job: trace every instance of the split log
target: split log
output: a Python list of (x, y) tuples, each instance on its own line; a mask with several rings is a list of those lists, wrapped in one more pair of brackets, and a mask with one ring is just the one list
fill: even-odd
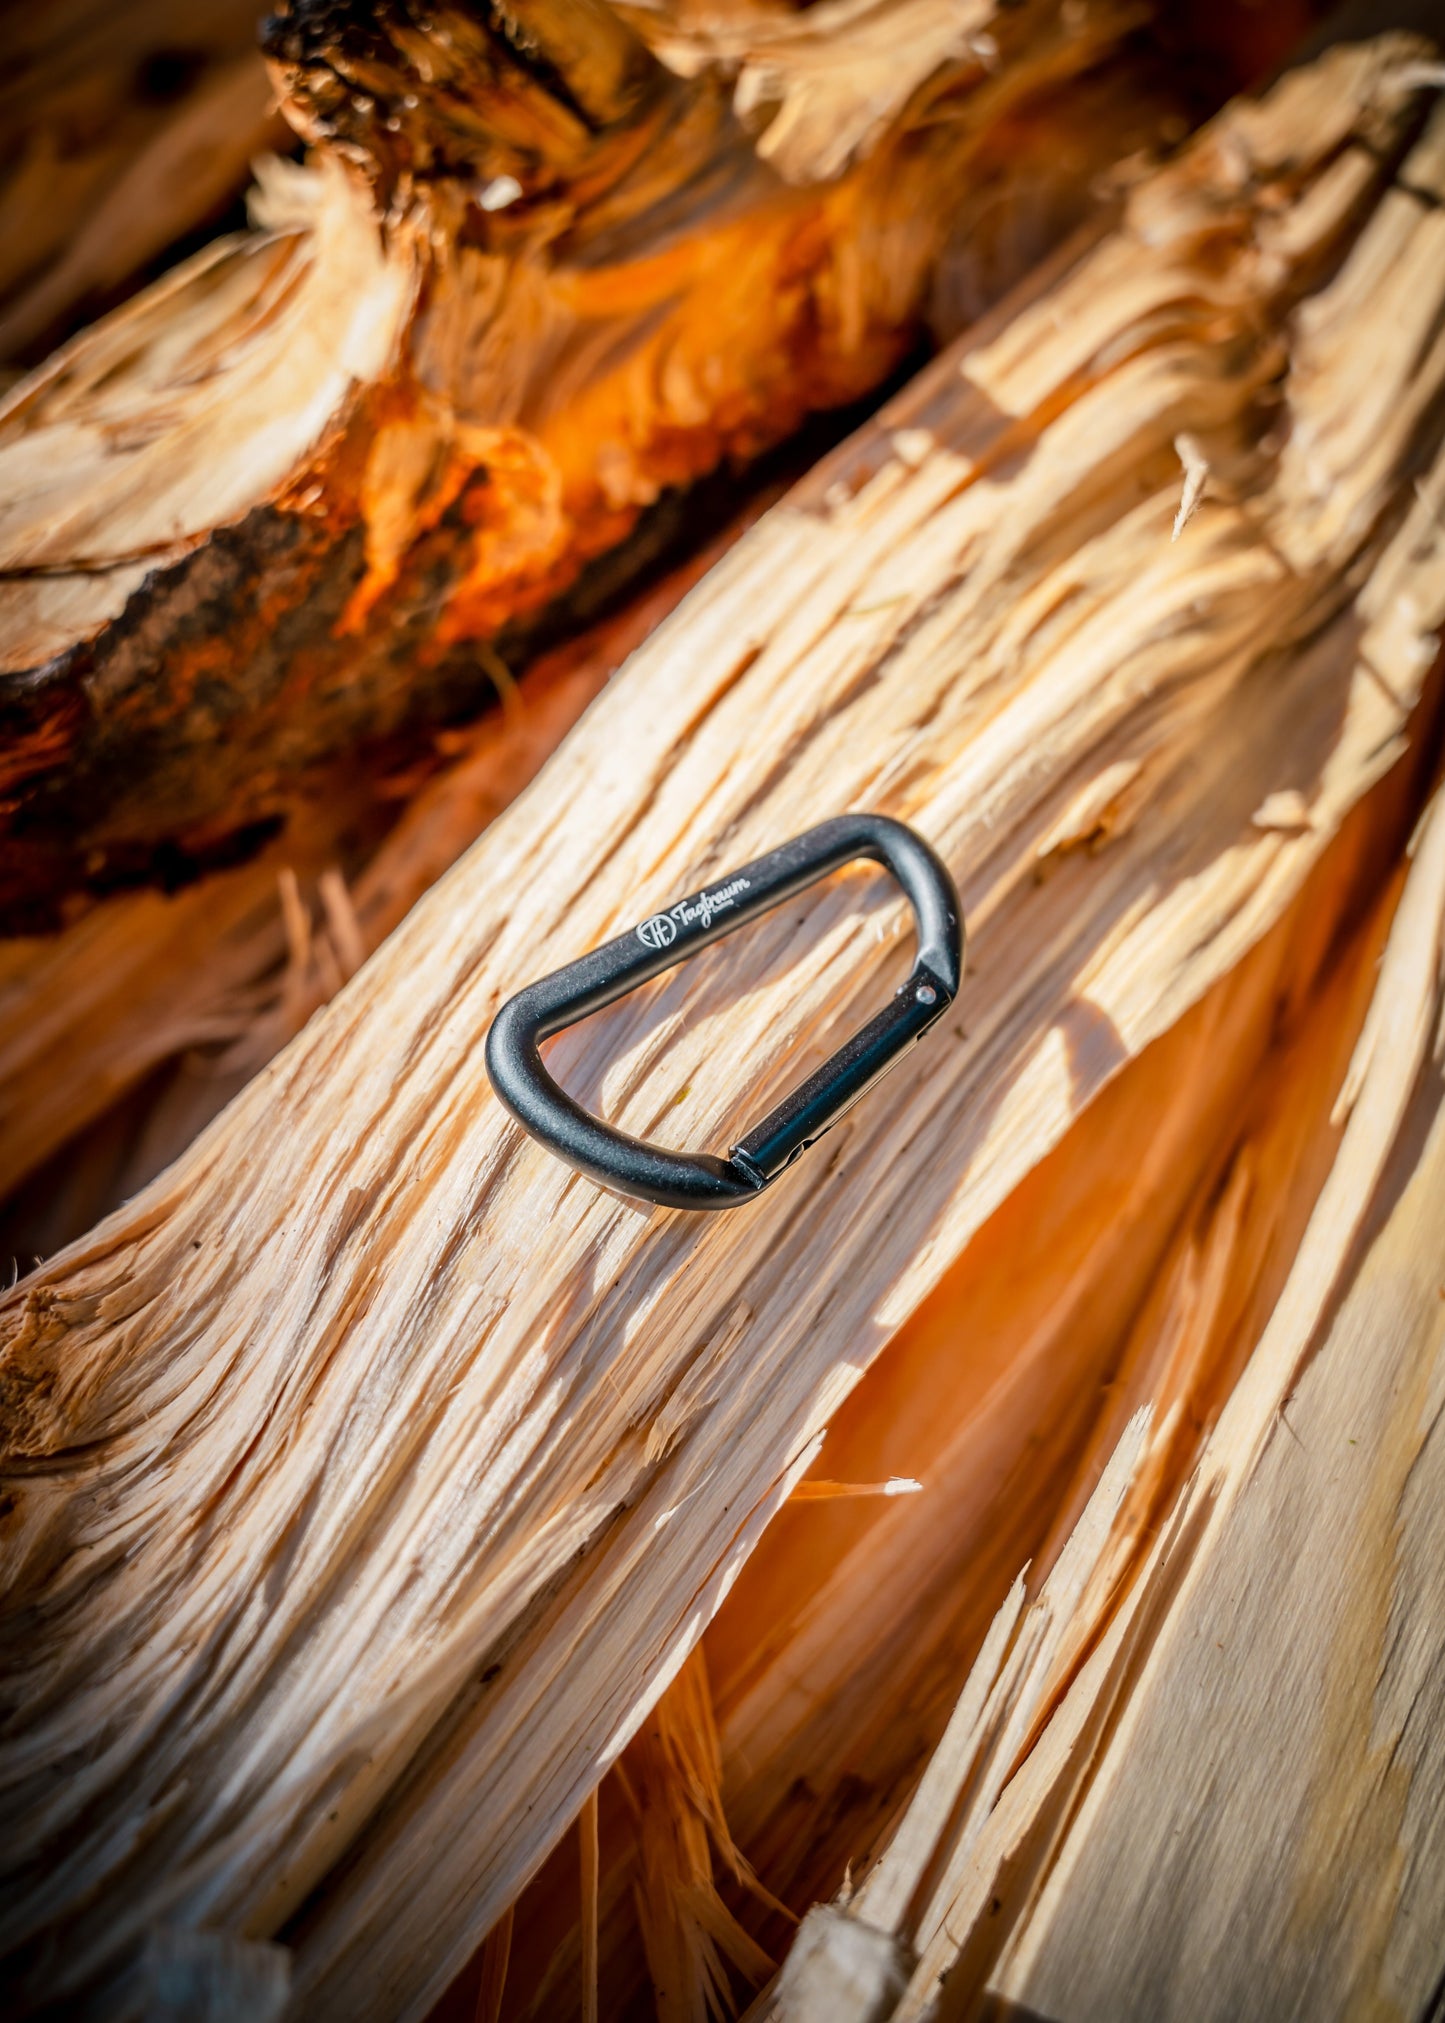
[[(1437, 1703), (1444, 1669), (1435, 1542), (1441, 1518), (1438, 1392), (1445, 1363), (1439, 1260), (1440, 1085), (1436, 1055), (1445, 994), (1445, 806), (1437, 799), (1421, 835), (1376, 978), (1376, 933), (1364, 936), (1349, 989), (1374, 993), (1331, 1121), (1336, 1148), (1322, 1175), (1235, 1173), (1181, 1233), (1135, 1334), (1145, 1369), (1121, 1372), (1119, 1411), (1139, 1405), (1074, 1535), (1027, 1613), (1020, 1581), (997, 1618), (911, 1807), (863, 1889), (814, 1931), (759, 2014), (810, 2019), (856, 1951), (897, 1981), (877, 2010), (834, 2005), (836, 2023), (1023, 2016), (1183, 2018), (1427, 2014), (1442, 1972)], [(1317, 1196), (1306, 1228), (1281, 1245), (1277, 1298), (1250, 1297), (1245, 1313), (1247, 1367), (1177, 1498), (1159, 1496), (1158, 1357), (1193, 1369), (1173, 1408), (1218, 1383), (1259, 1233), (1291, 1193)], [(1245, 1144), (1297, 1136), (1298, 1083), (1324, 1064), (1308, 1046), (1265, 1091)]]
[[(1046, 2012), (1078, 2017), (1216, 2019), (1250, 2013), (1344, 2018), (1389, 2006), (1421, 2016), (1440, 1998), (1445, 1902), (1440, 1856), (1445, 1622), (1439, 1576), (1445, 1496), (1440, 1405), (1445, 1372), (1439, 1035), (1445, 1006), (1445, 809), (1437, 802), (1419, 846), (1342, 1107), (1350, 1124), (1289, 1280), (1242, 1383), (1125, 1614), (1124, 1719), (1099, 1745), (1087, 1786), (997, 1974), (998, 1986)], [(1093, 1693), (1096, 1723), (1110, 1687)]]
[(391, 767), (426, 750), (426, 730), (477, 711), (492, 682), (476, 641), (515, 637), (666, 490), (782, 438), (806, 415), (873, 389), (916, 345), (932, 303), (966, 309), (995, 296), (1088, 205), (1091, 174), (1155, 131), (1168, 98), (1134, 57), (1099, 67), (1143, 12), (1137, 0), (1028, 0), (1021, 7), (910, 0), (907, 36), (890, 9), (797, 24), (739, 76), (740, 107), (684, 18), (637, 9), (682, 77), (599, 0), (415, 11), (403, 0), (366, 11), (297, 0), (268, 31), (286, 116), (318, 145), (310, 167), (273, 163), (254, 200), (257, 231), (218, 242), (54, 358), (0, 409), (0, 928), (54, 928), (87, 895), (178, 878), (255, 853), (307, 796), (329, 799), (338, 769)]
[[(124, 1985), (150, 1927), (284, 1937), (298, 2014), (421, 2015), (536, 1868), (680, 1664), (857, 1381), (902, 1322), (1044, 1170), (1063, 1192), (1093, 1104), (1170, 1048), (1171, 1185), (1204, 1212), (1238, 1105), (1310, 998), (1361, 1005), (1340, 947), (1380, 894), (1419, 804), (1436, 714), (1428, 677), (1445, 608), (1438, 221), (1444, 131), (1420, 45), (1398, 38), (1334, 54), (1227, 116), (1129, 198), (1116, 228), (1074, 247), (759, 523), (630, 663), (539, 777), (315, 1021), (151, 1190), (8, 1295), (1, 1376), (8, 1440), (4, 1645), (14, 1704), (5, 1742), (8, 1973), (28, 2001)], [(707, 1224), (603, 1198), (517, 1133), (486, 1088), (480, 1042), (502, 995), (816, 817), (861, 804), (915, 820), (960, 874), (977, 958), (962, 1012), (755, 1209)], [(557, 1044), (553, 1065), (615, 1122), (670, 1143), (717, 1144), (822, 1054), (901, 961), (899, 913), (851, 876)], [(1104, 1282), (1119, 1344), (1174, 1226), (1137, 1160), (1114, 1199), (1148, 1254)], [(1192, 1430), (1166, 1414), (1154, 1489), (1177, 1486)], [(1183, 436), (1209, 475), (1176, 541)], [(1110, 1429), (1108, 1398), (1064, 1443), (1076, 1455)], [(1329, 1121), (1312, 1111), (1296, 1129), (1322, 1169)], [(1275, 1235), (1244, 1290), (1259, 1299), (1286, 1240)], [(1073, 1594), (1090, 1574), (1081, 1550), (1053, 1569)], [(1018, 1288), (1049, 1305), (1046, 1272)]]

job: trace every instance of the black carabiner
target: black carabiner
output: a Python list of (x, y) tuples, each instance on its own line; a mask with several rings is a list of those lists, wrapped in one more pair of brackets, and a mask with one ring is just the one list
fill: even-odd
[[(963, 945), (961, 910), (953, 880), (933, 849), (906, 825), (883, 816), (854, 813), (825, 822), (519, 992), (499, 1010), (487, 1035), (486, 1064), (495, 1092), (513, 1116), (547, 1148), (611, 1191), (667, 1206), (716, 1210), (750, 1202), (844, 1113), (946, 1010), (960, 987)], [(913, 905), (918, 951), (912, 974), (890, 1002), (734, 1147), (727, 1157), (674, 1153), (605, 1125), (565, 1094), (543, 1067), (538, 1044), (782, 903), (837, 868), (857, 859), (875, 860), (891, 871)]]

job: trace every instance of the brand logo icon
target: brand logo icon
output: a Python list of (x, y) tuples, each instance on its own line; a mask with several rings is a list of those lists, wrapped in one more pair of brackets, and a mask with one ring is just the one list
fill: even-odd
[(660, 950), (672, 944), (677, 934), (677, 923), (667, 915), (660, 914), (643, 921), (636, 929), (637, 936), (649, 948)]

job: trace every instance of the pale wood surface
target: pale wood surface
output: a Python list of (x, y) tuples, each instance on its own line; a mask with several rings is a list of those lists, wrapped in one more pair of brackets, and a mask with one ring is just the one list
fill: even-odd
[[(513, 1898), (683, 1658), (861, 1370), (976, 1231), (1126, 1062), (1178, 1021), (1281, 920), (1361, 799), (1390, 776), (1336, 870), (1337, 901), (1411, 801), (1405, 740), (1430, 660), (1442, 570), (1431, 480), (1415, 500), (1445, 366), (1433, 329), (1438, 212), (1405, 188), (1438, 172), (1435, 131), (1388, 195), (1390, 149), (1416, 118), (1408, 45), (1341, 55), (1233, 117), (1135, 195), (1116, 234), (1060, 263), (990, 331), (940, 364), (736, 548), (614, 683), (534, 784), (287, 1051), (153, 1189), (9, 1295), (3, 1366), (11, 1488), (4, 1635), (21, 1705), (1, 1757), (14, 1869), (2, 1928), (36, 1990), (97, 1972), (155, 1921), (270, 1933), (290, 1916), (297, 2004), (306, 2014), (418, 2015)], [(795, 1176), (746, 1214), (702, 1223), (598, 1196), (516, 1132), (486, 1089), (480, 1040), (502, 994), (821, 815), (863, 804), (917, 821), (960, 873), (978, 955), (963, 1028), (950, 1021)], [(899, 909), (850, 876), (558, 1046), (562, 1076), (615, 1120), (673, 1143), (718, 1144), (818, 1057), (901, 963)], [(1215, 480), (1175, 544), (1181, 427), (1203, 440)]]
[(1261, 1352), (1278, 1394), (1246, 1385), (1205, 1457), (1195, 1505), (1213, 1507), (1174, 1606), (1121, 1693), (1121, 1710), (1045, 1887), (997, 1975), (997, 1987), (1046, 2015), (1072, 2019), (1314, 2019), (1426, 2015), (1445, 1971), (1445, 1469), (1440, 1432), (1445, 1389), (1445, 1115), (1438, 1055), (1445, 941), (1445, 820), (1437, 804), (1401, 911), (1359, 1067), (1351, 1124), (1332, 1182)]
[[(1248, 1368), (1176, 1504), (1139, 1544), (1133, 1498), (1152, 1444), (1148, 1405), (1132, 1419), (1068, 1545), (1027, 1613), (1021, 1578), (996, 1619), (907, 1815), (861, 1891), (838, 1910), (822, 1960), (795, 1959), (760, 2014), (780, 2015), (790, 1975), (803, 2014), (849, 1956), (847, 1926), (917, 1961), (909, 1986), (877, 2012), (897, 2023), (966, 2018), (1346, 2018), (1432, 2014), (1445, 1958), (1439, 1876), (1440, 1702), (1445, 1686), (1439, 1583), (1442, 1482), (1437, 1440), (1445, 1382), (1440, 1036), (1445, 994), (1445, 807), (1437, 802), (1420, 837), (1338, 1111), (1344, 1131), (1279, 1299), (1250, 1342)], [(860, 2023), (866, 2006), (840, 2003), (835, 2023)], [(1184, 1325), (1209, 1327), (1197, 1304)]]

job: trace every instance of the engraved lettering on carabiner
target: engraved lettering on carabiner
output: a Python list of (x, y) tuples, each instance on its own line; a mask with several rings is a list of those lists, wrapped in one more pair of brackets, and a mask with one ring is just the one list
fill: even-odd
[(699, 893), (696, 898), (679, 902), (666, 913), (652, 916), (638, 925), (635, 932), (639, 940), (649, 949), (660, 950), (672, 945), (680, 929), (698, 925), (705, 929), (710, 927), (715, 915), (734, 907), (741, 894), (751, 888), (749, 878), (739, 875), (721, 887)]

